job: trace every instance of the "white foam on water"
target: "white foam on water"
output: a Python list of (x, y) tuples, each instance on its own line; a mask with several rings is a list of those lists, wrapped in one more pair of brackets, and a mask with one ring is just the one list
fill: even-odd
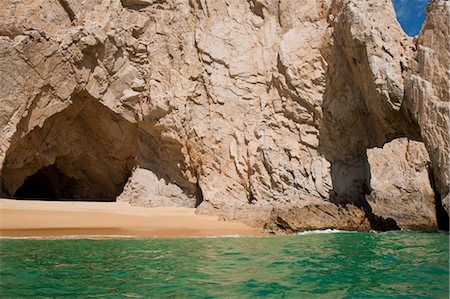
[(327, 229), (323, 230), (313, 230), (300, 232), (295, 235), (303, 235), (318, 234), (322, 234), (339, 233), (355, 233), (352, 231), (348, 231), (333, 229)]
[(231, 234), (229, 235), (224, 235), (208, 236), (193, 236), (187, 238), (238, 238), (242, 237), (238, 234)]

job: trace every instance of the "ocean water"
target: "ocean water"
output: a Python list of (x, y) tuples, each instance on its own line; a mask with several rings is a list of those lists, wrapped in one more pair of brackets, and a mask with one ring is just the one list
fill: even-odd
[(413, 233), (407, 232), (385, 233), (358, 233), (330, 232), (281, 237), (247, 238), (122, 239), (99, 240), (91, 239), (36, 240), (12, 239), (0, 239), (0, 298), (214, 298), (435, 298), (449, 298), (449, 233)]

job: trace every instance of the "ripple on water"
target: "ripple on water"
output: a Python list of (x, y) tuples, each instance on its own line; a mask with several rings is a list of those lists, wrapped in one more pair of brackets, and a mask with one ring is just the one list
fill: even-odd
[(128, 239), (106, 240), (78, 239), (58, 240), (0, 240), (0, 296), (5, 297), (21, 298), (28, 297), (77, 297), (90, 298), (95, 297), (140, 298), (144, 297), (209, 298), (235, 297), (244, 298), (264, 297), (281, 298), (350, 298), (411, 297), (448, 298), (449, 284), (448, 233), (414, 233), (408, 232), (381, 234), (375, 233), (346, 233), (331, 231), (327, 233), (311, 232), (297, 236), (285, 237), (251, 238)]

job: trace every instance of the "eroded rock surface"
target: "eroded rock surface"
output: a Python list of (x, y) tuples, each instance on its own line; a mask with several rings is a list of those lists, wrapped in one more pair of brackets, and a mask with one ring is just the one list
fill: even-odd
[[(48, 179), (49, 188), (54, 191), (55, 198), (98, 199), (110, 199), (119, 195), (135, 164), (135, 159), (137, 151), (136, 125), (127, 121), (87, 95), (76, 94), (72, 96), (68, 107), (46, 119), (43, 124), (26, 133), (27, 126), (33, 121), (33, 113), (21, 119), (17, 127), (17, 131), (6, 154), (2, 170), (2, 183), (6, 194), (14, 194), (22, 185), (26, 179), (46, 167), (53, 166), (71, 179), (66, 185), (62, 181), (57, 184)], [(32, 193), (27, 197), (34, 197)]]
[[(135, 0), (0, 1), (0, 155), (1, 195), (6, 196), (28, 196), (28, 186), (40, 184), (57, 197), (121, 200), (144, 206), (197, 206), (197, 211), (240, 221), (275, 232), (333, 228), (364, 230), (385, 226), (379, 219), (391, 218), (397, 227), (436, 229), (433, 191), (438, 191), (448, 212), (448, 102), (448, 0), (431, 1), (425, 26), (418, 39), (407, 37), (398, 25), (391, 1), (360, 0), (280, 1), (258, 0), (213, 1), (173, 0), (159, 1)], [(421, 147), (419, 160), (401, 158), (396, 169), (384, 168), (385, 155), (411, 156), (408, 151), (413, 141), (393, 142), (389, 147), (368, 157), (367, 149), (378, 148), (399, 137), (423, 142), (430, 157), (431, 182), (424, 180), (427, 155)], [(421, 207), (430, 209), (411, 220), (406, 214)], [(386, 184), (399, 175), (405, 178), (399, 188)], [(414, 190), (410, 209), (404, 209), (410, 190)], [(412, 169), (421, 164), (416, 177)]]
[(444, 208), (448, 215), (450, 202), (449, 190), (450, 182), (450, 153), (449, 149), (450, 143), (450, 47), (449, 39), (450, 23), (450, 1), (431, 1), (427, 11), (427, 17), (421, 32), (416, 41), (416, 49), (412, 71), (406, 79), (406, 108), (420, 128), (421, 136), (426, 146), (430, 156), (435, 183)]
[(373, 214), (384, 219), (393, 219), (400, 228), (412, 230), (416, 229), (429, 230), (437, 229), (437, 224), (435, 198), (435, 193), (431, 187), (430, 178), (430, 159), (423, 142), (412, 141), (402, 138), (391, 141), (391, 142), (384, 145), (383, 148), (368, 149), (368, 158), (371, 170), (371, 186), (372, 190), (367, 199)]

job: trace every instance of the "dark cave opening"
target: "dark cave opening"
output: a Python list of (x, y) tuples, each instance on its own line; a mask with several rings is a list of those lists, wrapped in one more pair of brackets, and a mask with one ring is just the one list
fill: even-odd
[(54, 165), (52, 165), (40, 169), (32, 175), (26, 178), (24, 182), (15, 193), (13, 197), (18, 199), (37, 200), (61, 200), (68, 199), (66, 200), (78, 199), (73, 191), (78, 182), (77, 180), (66, 175)]
[(53, 192), (46, 179), (42, 177), (42, 174), (40, 174), (41, 170), (35, 174), (27, 178), (22, 186), (18, 189), (14, 195), (14, 197), (21, 199), (23, 198), (32, 199), (56, 199), (57, 197), (55, 193)]
[(197, 180), (196, 189), (196, 197), (195, 208), (196, 208), (203, 202), (204, 198), (203, 199), (203, 194), (202, 190), (198, 181)]

